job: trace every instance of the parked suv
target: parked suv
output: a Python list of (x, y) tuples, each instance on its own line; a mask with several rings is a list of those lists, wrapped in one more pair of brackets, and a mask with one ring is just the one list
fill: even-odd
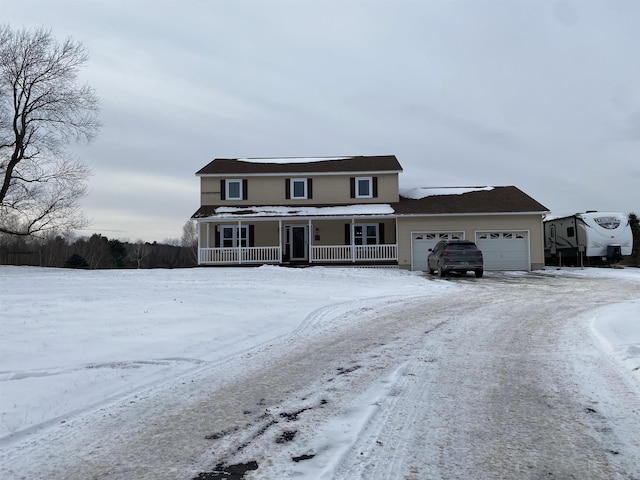
[(427, 262), (427, 267), (430, 274), (437, 272), (439, 277), (443, 277), (451, 272), (455, 272), (465, 274), (469, 271), (473, 271), (478, 279), (483, 276), (483, 256), (481, 251), (473, 241), (456, 240), (454, 241), (439, 241), (434, 248), (429, 250)]

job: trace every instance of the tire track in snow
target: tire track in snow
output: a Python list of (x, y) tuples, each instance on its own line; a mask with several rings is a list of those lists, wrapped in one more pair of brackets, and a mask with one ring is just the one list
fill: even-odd
[[(624, 375), (585, 335), (588, 326), (571, 321), (580, 313), (602, 303), (616, 303), (637, 295), (637, 287), (612, 285), (603, 280), (560, 279), (549, 285), (516, 285), (505, 292), (504, 300), (488, 304), (469, 312), (452, 307), (462, 315), (446, 324), (452, 335), (440, 337), (443, 347), (437, 362), (427, 369), (414, 362), (412, 368), (418, 380), (393, 409), (379, 418), (377, 443), (365, 438), (351, 454), (332, 478), (436, 479), (591, 478), (624, 479), (640, 478), (640, 451), (632, 445), (640, 445), (640, 421), (631, 412), (640, 410), (637, 390), (627, 386)], [(584, 373), (583, 361), (592, 366), (587, 376), (576, 375), (576, 371)], [(576, 296), (576, 292), (590, 292), (585, 296)]]
[[(571, 428), (578, 428), (580, 441), (608, 462), (602, 466), (608, 474), (623, 466), (606, 451), (618, 428), (609, 421), (611, 410), (597, 408), (598, 418), (584, 412), (584, 403), (598, 400), (583, 396), (568, 367), (556, 367), (576, 353), (575, 335), (561, 335), (568, 324), (565, 318), (557, 325), (552, 321), (559, 302), (565, 302), (573, 314), (593, 307), (571, 299), (575, 291), (592, 292), (590, 303), (621, 301), (630, 295), (629, 289), (599, 281), (557, 278), (527, 285), (527, 277), (513, 281), (496, 275), (465, 289), (464, 301), (448, 293), (441, 298), (413, 298), (402, 303), (388, 298), (374, 309), (358, 303), (353, 316), (345, 305), (317, 311), (299, 331), (218, 365), (208, 366), (164, 388), (147, 392), (132, 403), (123, 403), (79, 419), (42, 438), (40, 442), (67, 442), (70, 455), (64, 458), (35, 454), (38, 446), (23, 446), (23, 453), (34, 459), (31, 471), (19, 475), (55, 478), (189, 479), (221, 463), (258, 462), (258, 470), (247, 473), (246, 478), (289, 478), (301, 472), (321, 473), (326, 478), (444, 479), (455, 478), (537, 478), (546, 472), (527, 467), (541, 464), (522, 455), (537, 437), (510, 427), (516, 418), (526, 426), (540, 426), (541, 433), (558, 431), (557, 439), (541, 439), (544, 448), (528, 450), (543, 460), (565, 456), (563, 440), (572, 439)], [(551, 418), (545, 402), (556, 405), (563, 415)], [(345, 419), (352, 427), (325, 434)], [(558, 464), (546, 473), (564, 472)], [(530, 389), (522, 379), (532, 379)], [(560, 460), (569, 465), (572, 456)], [(610, 433), (597, 432), (610, 427)]]

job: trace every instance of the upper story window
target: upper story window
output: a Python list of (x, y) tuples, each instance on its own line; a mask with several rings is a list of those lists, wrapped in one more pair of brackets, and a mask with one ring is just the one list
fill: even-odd
[(222, 179), (221, 182), (221, 200), (246, 200), (248, 197), (247, 179)]
[(307, 184), (306, 179), (292, 179), (291, 184), (291, 199), (307, 199)]
[(370, 198), (373, 196), (372, 189), (372, 177), (356, 177), (356, 198)]
[(377, 191), (377, 177), (351, 177), (351, 198), (373, 198), (378, 196)]
[(308, 178), (294, 178), (292, 179), (286, 179), (286, 199), (312, 199), (312, 179)]
[(226, 199), (231, 200), (240, 200), (243, 198), (242, 193), (242, 181), (237, 179), (227, 179)]

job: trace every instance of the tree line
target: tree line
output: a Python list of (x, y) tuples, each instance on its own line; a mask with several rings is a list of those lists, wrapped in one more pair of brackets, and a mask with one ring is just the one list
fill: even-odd
[(51, 236), (47, 238), (21, 237), (0, 237), (0, 265), (22, 265), (48, 267), (62, 267), (96, 269), (136, 268), (179, 268), (192, 267), (197, 264), (196, 246), (184, 245), (177, 240), (160, 243), (138, 241), (133, 243), (116, 239), (110, 239), (99, 234), (94, 234), (89, 237), (72, 240), (59, 235)]
[(76, 238), (55, 234), (41, 237), (0, 234), (0, 264), (51, 267), (62, 267), (94, 269), (141, 268), (183, 268), (197, 266), (197, 241), (195, 224), (189, 220), (183, 227), (183, 234), (180, 240), (168, 240), (162, 243), (137, 241), (131, 242), (108, 238), (97, 233), (88, 237)]

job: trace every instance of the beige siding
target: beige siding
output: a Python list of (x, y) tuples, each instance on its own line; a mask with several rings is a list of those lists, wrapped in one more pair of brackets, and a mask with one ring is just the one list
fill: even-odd
[(531, 259), (531, 269), (544, 269), (544, 259), (542, 221), (541, 215), (537, 214), (530, 215), (505, 215), (459, 216), (407, 217), (398, 219), (398, 234), (399, 238), (398, 255), (398, 263), (400, 268), (411, 269), (411, 232), (441, 232), (464, 231), (466, 240), (475, 240), (475, 233), (481, 231), (511, 231), (524, 230), (529, 232)]
[(258, 247), (271, 246), (275, 246), (279, 245), (279, 226), (277, 222), (250, 222), (248, 223), (254, 225), (254, 246)]
[[(279, 240), (278, 236), (279, 230), (278, 222), (257, 222), (247, 221), (242, 223), (243, 226), (253, 225), (254, 231), (254, 246), (258, 247), (269, 246), (275, 246), (279, 245)], [(238, 221), (215, 223), (203, 222), (200, 227), (200, 242), (201, 248), (215, 248), (215, 237), (219, 226), (238, 226)]]
[[(351, 219), (347, 218), (341, 220), (320, 220), (313, 222), (314, 238), (313, 243), (317, 245), (327, 245), (332, 246), (345, 244), (345, 225), (351, 223)], [(395, 244), (395, 220), (391, 219), (356, 219), (355, 224), (384, 224), (384, 233), (383, 244)], [(320, 239), (316, 241), (315, 236), (319, 235)]]
[[(374, 174), (378, 179), (378, 197), (354, 199), (350, 198), (350, 178), (360, 175), (334, 175), (300, 176), (296, 177), (288, 176), (267, 176), (243, 177), (231, 176), (227, 178), (247, 178), (248, 199), (243, 201), (221, 201), (220, 177), (201, 177), (201, 205), (286, 205), (328, 204), (369, 203), (390, 203), (399, 201), (398, 180), (398, 174)], [(312, 198), (304, 200), (286, 200), (285, 182), (286, 178), (312, 178)], [(361, 175), (366, 177), (371, 175)]]

